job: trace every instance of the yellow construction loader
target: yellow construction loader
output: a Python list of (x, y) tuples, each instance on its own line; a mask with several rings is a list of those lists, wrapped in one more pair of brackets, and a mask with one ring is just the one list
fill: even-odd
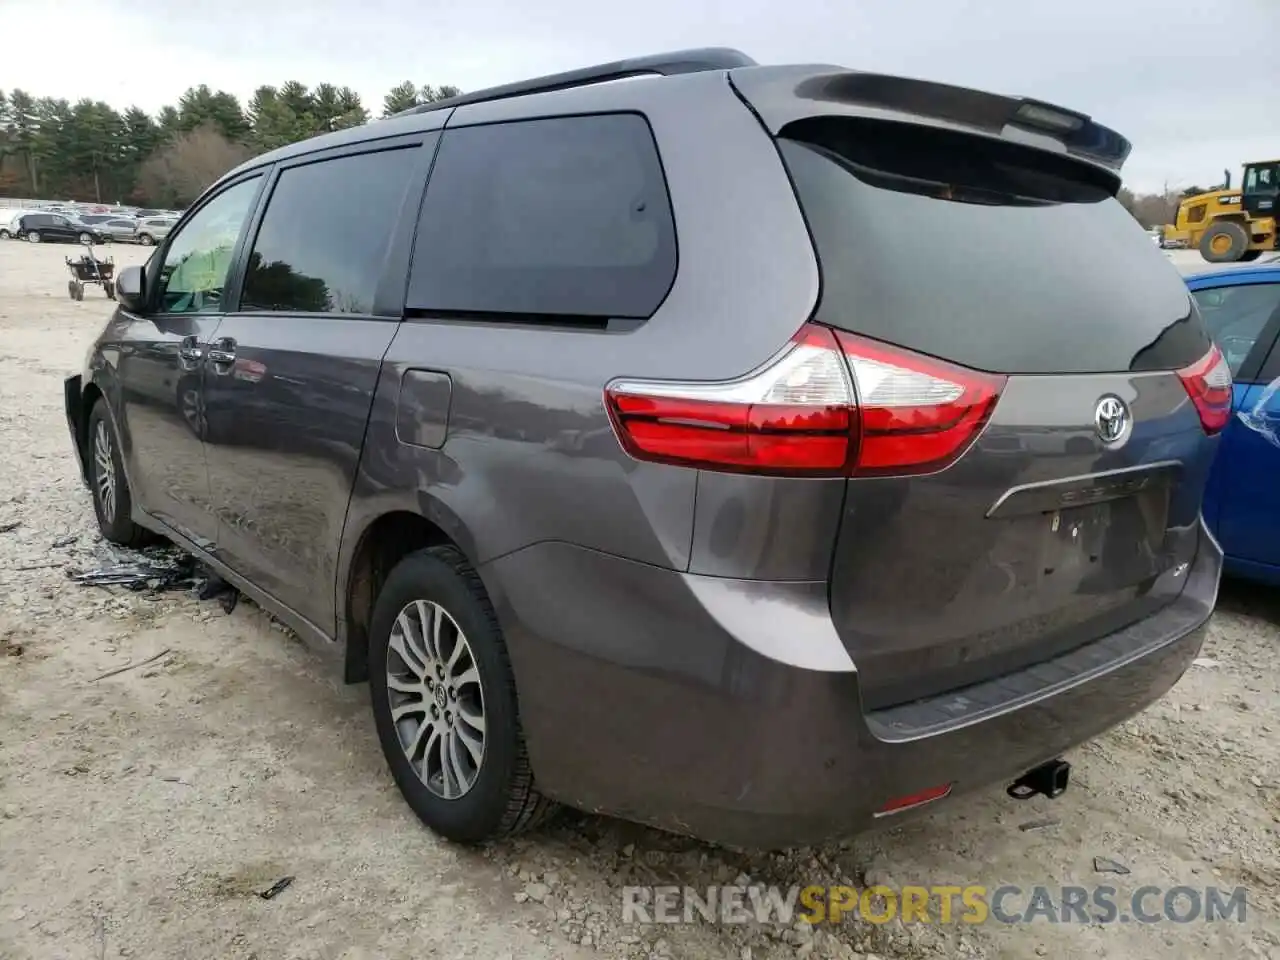
[(1240, 190), (1231, 189), (1229, 172), (1223, 188), (1184, 198), (1179, 205), (1175, 223), (1164, 228), (1164, 246), (1184, 246), (1197, 248), (1206, 261), (1220, 263), (1256, 260), (1262, 253), (1280, 249), (1280, 233), (1277, 229), (1280, 216), (1280, 160), (1246, 163)]

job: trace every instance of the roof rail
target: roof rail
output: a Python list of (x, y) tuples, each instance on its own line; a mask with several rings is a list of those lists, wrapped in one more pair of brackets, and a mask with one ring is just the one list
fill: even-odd
[(740, 51), (729, 48), (700, 48), (626, 59), (488, 88), (413, 107), (392, 116), (397, 117), (538, 93), (549, 92), (649, 74), (667, 76), (679, 74), (731, 69), (757, 65), (754, 60)]

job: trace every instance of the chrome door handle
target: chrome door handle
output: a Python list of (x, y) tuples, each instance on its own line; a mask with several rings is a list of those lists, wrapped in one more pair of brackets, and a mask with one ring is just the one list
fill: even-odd
[[(226, 367), (234, 363), (236, 358), (235, 348), (236, 344), (234, 339), (228, 337), (215, 340), (208, 351), (208, 361), (218, 367)], [(226, 372), (224, 369), (218, 372)]]

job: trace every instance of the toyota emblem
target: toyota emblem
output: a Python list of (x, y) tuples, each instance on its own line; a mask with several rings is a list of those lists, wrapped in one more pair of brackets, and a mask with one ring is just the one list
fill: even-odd
[(1099, 401), (1095, 413), (1095, 429), (1102, 442), (1110, 444), (1121, 440), (1128, 429), (1130, 422), (1130, 413), (1125, 403), (1116, 396), (1106, 396)]

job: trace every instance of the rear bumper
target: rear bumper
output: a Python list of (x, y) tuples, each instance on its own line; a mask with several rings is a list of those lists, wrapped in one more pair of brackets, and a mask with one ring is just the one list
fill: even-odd
[[(1216, 596), (1223, 555), (1211, 537), (1204, 533), (1181, 598), (1150, 619), (1026, 671), (907, 706), (867, 713), (861, 702), (856, 671), (822, 661), (823, 630), (812, 605), (815, 583), (763, 584), (757, 598), (746, 581), (738, 593), (706, 592), (702, 578), (610, 557), (561, 543), (540, 544), (488, 563), (481, 572), (497, 604), (517, 678), (523, 722), (535, 775), (545, 793), (574, 806), (733, 845), (768, 848), (814, 843), (864, 830), (887, 801), (951, 781), (953, 793), (1010, 780), (1132, 716), (1167, 692), (1197, 655)], [(764, 635), (783, 642), (764, 653)]]
[(65, 415), (82, 481), (87, 487), (89, 482), (82, 438), (86, 436), (85, 425), (82, 421), (84, 413), (82, 398), (82, 376), (76, 375), (64, 379), (64, 405)]

